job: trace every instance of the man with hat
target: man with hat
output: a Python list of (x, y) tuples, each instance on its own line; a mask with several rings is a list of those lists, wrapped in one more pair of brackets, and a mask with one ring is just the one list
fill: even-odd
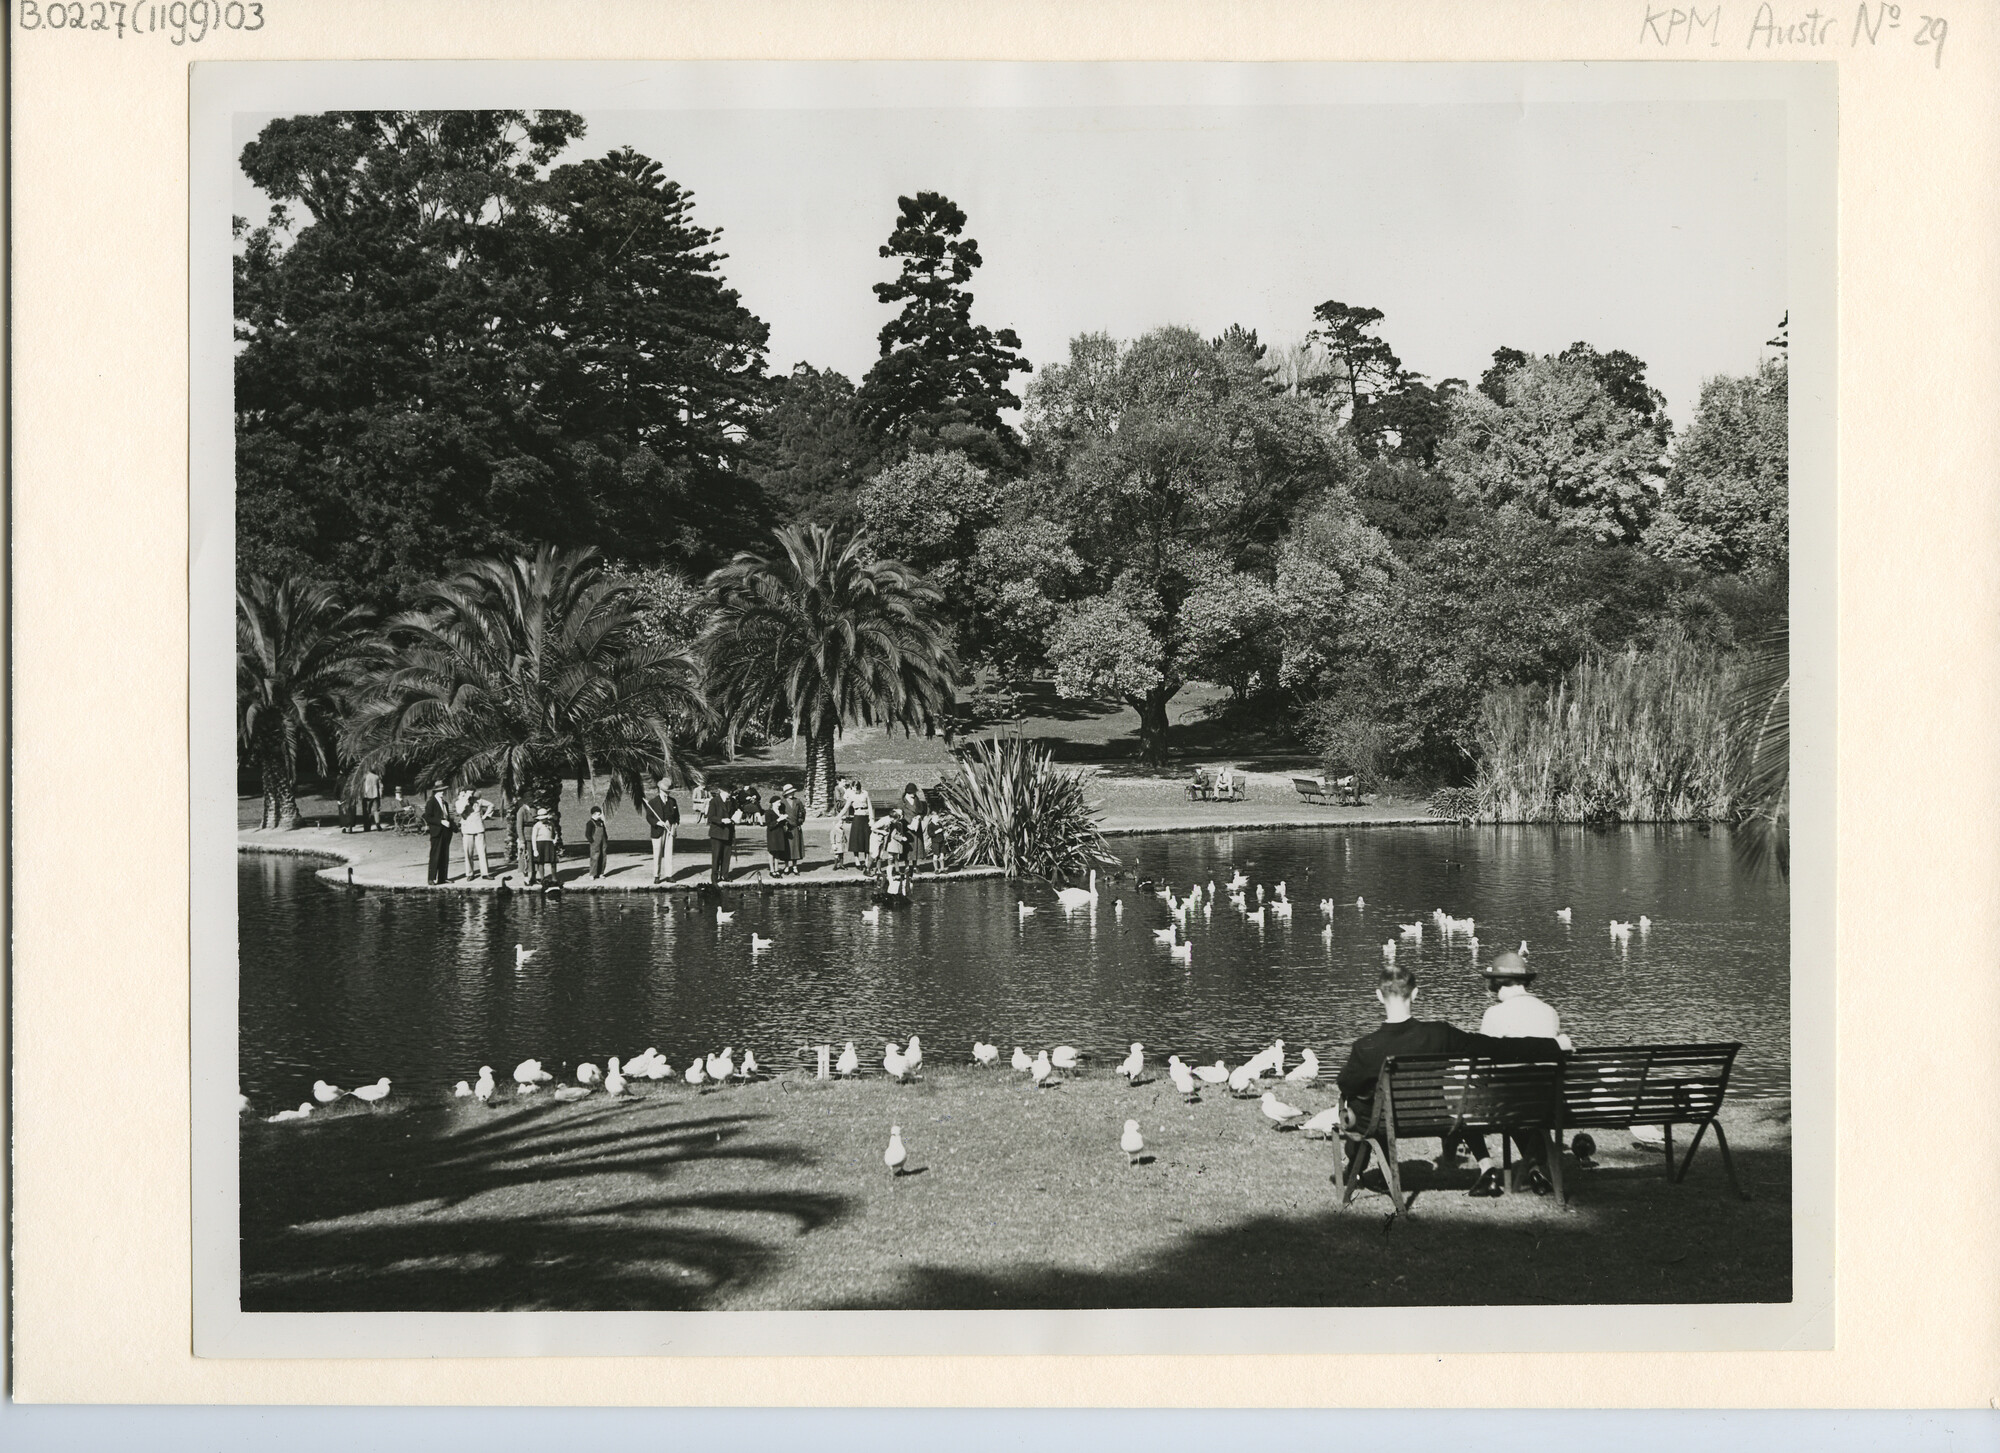
[(1530, 992), (1535, 975), (1520, 952), (1506, 951), (1494, 958), (1483, 971), (1493, 1002), (1484, 1013), (1479, 1032), (1490, 1037), (1505, 1038), (1529, 1037), (1555, 1039), (1561, 1033), (1559, 1015), (1550, 1005)]
[(438, 885), (449, 881), (450, 847), (455, 823), (446, 795), (446, 782), (437, 778), (424, 808), (424, 818), (429, 835), (429, 860), (427, 884)]

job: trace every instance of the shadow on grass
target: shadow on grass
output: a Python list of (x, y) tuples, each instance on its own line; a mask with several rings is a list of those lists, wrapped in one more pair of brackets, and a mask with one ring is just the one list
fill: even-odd
[(1737, 1170), (1756, 1200), (1742, 1203), (1729, 1194), (1718, 1161), (1700, 1159), (1684, 1185), (1670, 1185), (1655, 1165), (1570, 1171), (1572, 1211), (1528, 1194), (1475, 1202), (1463, 1196), (1468, 1174), (1432, 1173), (1426, 1161), (1404, 1167), (1404, 1189), (1417, 1191), (1414, 1215), (1392, 1219), (1385, 1194), (1365, 1189), (1344, 1212), (1330, 1204), (1298, 1216), (1263, 1215), (1190, 1233), (1156, 1250), (1103, 1270), (1052, 1264), (997, 1270), (931, 1264), (913, 1267), (885, 1294), (840, 1304), (845, 1309), (902, 1309), (1619, 1304), (1782, 1302), (1791, 1298), (1790, 1157), (1788, 1150), (1737, 1151)]
[(372, 1115), (347, 1115), (297, 1129), (313, 1143), (251, 1127), (241, 1143), (242, 1307), (246, 1311), (690, 1309), (754, 1283), (772, 1269), (780, 1250), (770, 1222), (788, 1223), (792, 1237), (836, 1223), (849, 1213), (845, 1197), (783, 1190), (671, 1194), (585, 1186), (592, 1177), (624, 1173), (662, 1184), (727, 1159), (786, 1169), (811, 1162), (803, 1148), (743, 1142), (760, 1115), (720, 1114), (670, 1122), (634, 1121), (644, 1102), (579, 1111), (542, 1104), (466, 1124), (463, 1113), (409, 1112), (406, 1134), (392, 1139)]

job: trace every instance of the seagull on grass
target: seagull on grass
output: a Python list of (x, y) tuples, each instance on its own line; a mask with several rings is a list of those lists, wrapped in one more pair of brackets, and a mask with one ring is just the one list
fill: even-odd
[(1125, 1123), (1124, 1130), (1120, 1140), (1120, 1147), (1128, 1156), (1128, 1165), (1136, 1165), (1139, 1156), (1145, 1147), (1137, 1119), (1128, 1119)]
[(1285, 1081), (1292, 1084), (1309, 1085), (1317, 1079), (1319, 1072), (1319, 1062), (1313, 1050), (1308, 1048), (1303, 1051), (1298, 1066), (1284, 1076)]
[(344, 1092), (338, 1087), (323, 1080), (316, 1080), (312, 1088), (314, 1099), (321, 1104), (329, 1104), (341, 1097)]
[(1116, 1068), (1117, 1073), (1127, 1078), (1128, 1082), (1135, 1082), (1143, 1072), (1144, 1066), (1143, 1044), (1134, 1041), (1130, 1046), (1130, 1053)]
[(884, 1162), (894, 1177), (905, 1174), (904, 1168), (907, 1160), (907, 1153), (900, 1136), (900, 1127), (892, 1125), (889, 1141), (883, 1155)]
[(837, 1074), (843, 1076), (853, 1075), (859, 1068), (859, 1058), (853, 1042), (848, 1040), (834, 1067)]
[(388, 1095), (391, 1083), (386, 1075), (373, 1084), (359, 1087), (350, 1092), (352, 1096), (372, 1105), (377, 1103)]
[(975, 1063), (981, 1066), (990, 1066), (996, 1062), (999, 1052), (996, 1045), (975, 1040), (972, 1049), (972, 1056)]
[(281, 1111), (270, 1117), (266, 1117), (269, 1123), (275, 1123), (308, 1118), (313, 1110), (313, 1105), (309, 1102), (302, 1102), (296, 1110), (289, 1110)]
[(1031, 1068), (1033, 1062), (1021, 1047), (1015, 1046), (1010, 1063), (1015, 1072), (1027, 1073)]
[(1265, 1091), (1260, 1098), (1262, 1113), (1278, 1127), (1282, 1128), (1300, 1120), (1306, 1115), (1303, 1110), (1279, 1100), (1273, 1092)]

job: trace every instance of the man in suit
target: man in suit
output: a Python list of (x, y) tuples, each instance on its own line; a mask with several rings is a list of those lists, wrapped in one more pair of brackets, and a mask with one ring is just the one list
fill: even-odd
[[(1563, 1047), (1555, 1038), (1525, 1037), (1495, 1038), (1463, 1031), (1445, 1022), (1414, 1019), (1411, 1010), (1419, 989), (1414, 971), (1391, 964), (1383, 968), (1376, 995), (1384, 1010), (1384, 1025), (1357, 1040), (1337, 1078), (1343, 1101), (1342, 1120), (1352, 1129), (1365, 1129), (1373, 1120), (1375, 1090), (1383, 1062), (1391, 1057), (1427, 1055), (1475, 1055), (1515, 1062), (1559, 1059)], [(1479, 1176), (1467, 1194), (1477, 1197), (1496, 1197), (1503, 1193), (1501, 1172), (1489, 1155), (1482, 1136), (1472, 1135), (1463, 1138), (1478, 1156)], [(1529, 1183), (1538, 1194), (1546, 1194), (1547, 1179), (1527, 1144), (1521, 1145), (1524, 1155), (1530, 1155)], [(1368, 1147), (1363, 1143), (1349, 1148), (1358, 1162), (1365, 1161)], [(1352, 1169), (1357, 1175), (1363, 1166), (1357, 1162)]]
[(652, 793), (641, 799), (641, 815), (649, 827), (653, 867), (653, 883), (659, 883), (672, 876), (672, 860), (675, 847), (675, 829), (680, 817), (677, 802), (665, 780), (656, 778)]
[(446, 797), (446, 783), (441, 779), (434, 781), (432, 792), (425, 802), (424, 819), (429, 835), (430, 850), (427, 884), (442, 884), (449, 881), (450, 848), (455, 823), (452, 812)]
[(708, 811), (708, 831), (711, 844), (711, 882), (718, 885), (728, 878), (735, 831), (736, 804), (726, 787), (716, 786), (711, 789)]
[(371, 767), (363, 774), (360, 785), (362, 830), (366, 832), (374, 830), (379, 824), (382, 779)]

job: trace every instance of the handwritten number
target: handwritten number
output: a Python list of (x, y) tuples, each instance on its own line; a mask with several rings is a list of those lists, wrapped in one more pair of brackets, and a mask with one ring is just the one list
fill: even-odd
[(1919, 16), (1923, 23), (1913, 43), (1920, 46), (1934, 43), (1934, 69), (1941, 68), (1942, 54), (1948, 30), (1948, 23), (1944, 17)]
[(247, 24), (242, 28), (252, 31), (262, 29), (264, 24), (263, 5), (254, 1), (248, 6), (255, 24)]

